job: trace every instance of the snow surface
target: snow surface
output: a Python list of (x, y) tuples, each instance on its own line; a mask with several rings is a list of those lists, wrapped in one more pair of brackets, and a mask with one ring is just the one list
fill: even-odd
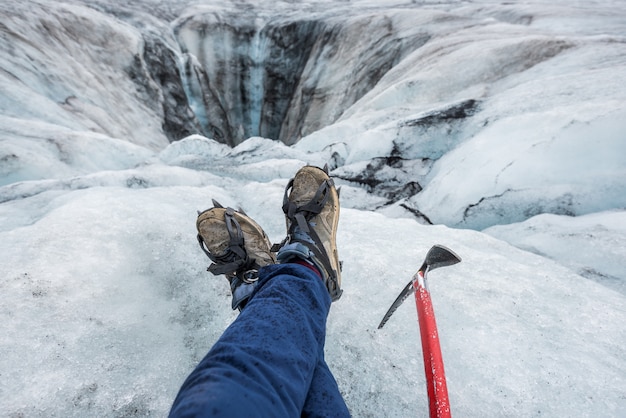
[[(2, 415), (47, 416), (159, 416), (165, 414), (183, 379), (233, 318), (227, 282), (203, 271), (208, 263), (195, 242), (194, 216), (215, 198), (226, 205), (244, 208), (277, 242), (285, 233), (280, 204), (287, 179), (306, 160), (297, 158), (289, 148), (262, 138), (246, 142), (252, 154), (197, 137), (171, 144), (160, 157), (202, 167), (212, 161), (214, 169), (198, 170), (167, 165), (157, 159), (134, 169), (101, 172), (57, 181), (19, 183), (2, 188), (4, 202), (0, 207), (0, 268), (5, 272), (0, 291), (3, 337), (0, 343)], [(386, 309), (414, 272), (430, 246), (437, 243), (451, 247), (464, 259), (461, 264), (431, 273), (430, 285), (440, 330), (452, 407), (456, 416), (621, 416), (626, 410), (625, 391), (626, 296), (539, 255), (520, 250), (480, 232), (422, 225), (410, 219), (395, 219), (365, 210), (349, 209), (361, 199), (356, 192), (344, 201), (338, 239), (341, 257), (344, 261), (344, 296), (332, 307), (327, 336), (327, 359), (354, 416), (404, 416), (424, 414), (427, 408), (416, 314), (410, 300), (397, 311), (383, 330), (375, 330)], [(555, 238), (570, 245), (566, 254), (573, 258), (586, 253), (579, 241), (586, 225), (604, 224), (605, 235), (595, 235), (594, 243), (617, 246), (615, 257), (600, 263), (619, 271), (624, 252), (623, 213), (594, 214), (576, 230), (562, 219), (562, 230), (580, 232), (571, 238), (540, 236), (537, 244), (552, 247)], [(202, 162), (203, 151), (220, 150)], [(103, 159), (116, 157), (115, 149), (101, 154)]]
[[(78, 3), (5, 2), (0, 11), (22, 7), (33, 20), (42, 4), (51, 9), (49, 27), (78, 15), (94, 29), (89, 48), (81, 48), (69, 35), (51, 43), (27, 34), (38, 29), (18, 19), (2, 20), (1, 32), (20, 35), (22, 56), (4, 49), (0, 85), (0, 272), (0, 415), (10, 417), (165, 416), (183, 380), (237, 314), (231, 311), (228, 284), (204, 271), (209, 262), (197, 246), (194, 227), (197, 210), (209, 208), (212, 199), (243, 209), (263, 226), (274, 243), (285, 234), (281, 204), (285, 184), (302, 164), (335, 161), (336, 174), (360, 170), (373, 157), (387, 156), (398, 142), (409, 159), (431, 158), (423, 167), (424, 191), (403, 203), (416, 205), (438, 225), (421, 225), (399, 206), (379, 208), (385, 200), (350, 182), (342, 181), (342, 212), (337, 240), (343, 262), (343, 296), (331, 309), (325, 355), (354, 417), (426, 416), (427, 403), (415, 309), (409, 299), (380, 331), (375, 327), (434, 243), (447, 246), (463, 257), (463, 263), (431, 273), (430, 288), (437, 317), (453, 414), (458, 417), (621, 417), (626, 416), (626, 214), (625, 68), (626, 16), (622, 2), (527, 2), (507, 5), (496, 2), (417, 2), (430, 10), (425, 21), (442, 35), (394, 68), (337, 122), (291, 146), (255, 137), (232, 149), (197, 135), (169, 145), (159, 128), (161, 115), (118, 72), (141, 47), (137, 30), (129, 25)], [(481, 99), (481, 112), (467, 122), (430, 128), (416, 143), (406, 142), (406, 122), (473, 98)], [(112, 27), (121, 45), (113, 54), (105, 46)], [(526, 58), (534, 54), (554, 57), (527, 68)], [(359, 6), (377, 11), (392, 2), (358, 2)], [(510, 191), (512, 196), (498, 203), (487, 198)], [(31, 69), (32, 58), (51, 66)], [(525, 201), (537, 212), (516, 210)], [(66, 53), (74, 57), (64, 62), (53, 59)], [(511, 57), (504, 66), (494, 58)], [(145, 7), (164, 5), (145, 0)], [(96, 69), (83, 63), (102, 62)]]

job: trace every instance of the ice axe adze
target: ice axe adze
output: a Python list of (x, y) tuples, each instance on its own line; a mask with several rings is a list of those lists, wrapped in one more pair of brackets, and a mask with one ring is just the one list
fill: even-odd
[(426, 281), (428, 272), (437, 268), (453, 265), (461, 261), (460, 257), (446, 247), (439, 245), (435, 245), (429, 250), (421, 267), (405, 287), (386, 313), (378, 327), (379, 329), (383, 327), (390, 317), (402, 303), (411, 293), (415, 292), (415, 296), (424, 362), (424, 366), (429, 402), (430, 418), (446, 418), (451, 416), (444, 368), (433, 307)]

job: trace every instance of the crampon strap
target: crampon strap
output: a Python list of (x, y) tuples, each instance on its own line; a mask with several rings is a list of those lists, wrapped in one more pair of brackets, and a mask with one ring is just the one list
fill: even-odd
[(215, 275), (237, 272), (237, 277), (248, 283), (254, 281), (258, 278), (245, 273), (249, 271), (256, 271), (259, 267), (255, 259), (249, 258), (244, 246), (244, 239), (240, 224), (234, 216), (235, 211), (231, 208), (227, 208), (224, 215), (225, 219), (225, 224), (230, 238), (228, 246), (219, 254), (213, 254), (207, 249), (204, 241), (200, 234), (196, 235), (202, 251), (214, 262), (206, 269)]
[(299, 207), (288, 199), (288, 192), (293, 186), (294, 179), (290, 180), (285, 190), (282, 209), (286, 216), (290, 221), (290, 227), (288, 233), (288, 237), (294, 234), (296, 227), (302, 232), (307, 234), (315, 243), (301, 241), (302, 244), (308, 247), (315, 257), (323, 266), (329, 276), (327, 283), (332, 297), (339, 291), (337, 284), (337, 274), (331, 266), (329, 257), (321, 240), (315, 230), (311, 228), (309, 222), (312, 218), (321, 213), (330, 195), (330, 191), (333, 185), (333, 180), (329, 178), (321, 183), (313, 198), (307, 203)]

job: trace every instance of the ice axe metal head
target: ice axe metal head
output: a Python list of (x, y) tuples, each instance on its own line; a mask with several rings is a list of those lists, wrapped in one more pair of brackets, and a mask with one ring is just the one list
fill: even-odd
[(378, 326), (378, 329), (382, 328), (391, 316), (403, 302), (405, 300), (416, 290), (414, 284), (420, 274), (425, 278), (428, 271), (447, 266), (453, 265), (460, 262), (461, 258), (451, 250), (441, 245), (434, 245), (428, 252), (422, 265), (419, 270), (398, 296), (389, 309)]
[(451, 250), (441, 245), (434, 245), (428, 252), (424, 261), (424, 262), (420, 268), (420, 271), (425, 272), (433, 270), (442, 267), (444, 267), (456, 264), (460, 262), (461, 258)]

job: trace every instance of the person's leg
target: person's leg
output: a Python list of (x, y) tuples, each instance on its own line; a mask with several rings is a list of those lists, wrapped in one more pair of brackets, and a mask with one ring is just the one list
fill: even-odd
[[(301, 265), (289, 263), (264, 267), (260, 271), (260, 279), (253, 294), (245, 308), (183, 384), (171, 410), (171, 416), (251, 417), (255, 416), (280, 417), (295, 417), (300, 415), (309, 392), (315, 371), (319, 369), (321, 381), (313, 387), (318, 394), (314, 399), (323, 399), (325, 390), (334, 391), (341, 398), (331, 374), (324, 370), (323, 355), (326, 321), (331, 302), (329, 294), (322, 280), (310, 269)], [(334, 384), (326, 388), (322, 388), (330, 382), (329, 376)], [(317, 366), (321, 360), (323, 367)]]
[(214, 263), (208, 269), (214, 274), (226, 274), (233, 293), (233, 308), (243, 311), (184, 383), (172, 407), (170, 416), (298, 416), (304, 410), (310, 416), (350, 416), (335, 381), (324, 360), (325, 326), (330, 304), (341, 296), (341, 265), (338, 259), (335, 240), (339, 211), (339, 197), (327, 170), (308, 166), (301, 169), (287, 187), (283, 208), (287, 224), (287, 237), (278, 251), (278, 260), (283, 264), (274, 266), (275, 259), (266, 235), (258, 224), (244, 214), (214, 203), (216, 207), (200, 214), (197, 221), (198, 239), (204, 251)]
[(328, 367), (322, 356), (318, 361), (302, 412), (301, 416), (308, 418), (345, 418), (350, 417), (350, 413), (340, 392), (336, 381), (332, 373)]

